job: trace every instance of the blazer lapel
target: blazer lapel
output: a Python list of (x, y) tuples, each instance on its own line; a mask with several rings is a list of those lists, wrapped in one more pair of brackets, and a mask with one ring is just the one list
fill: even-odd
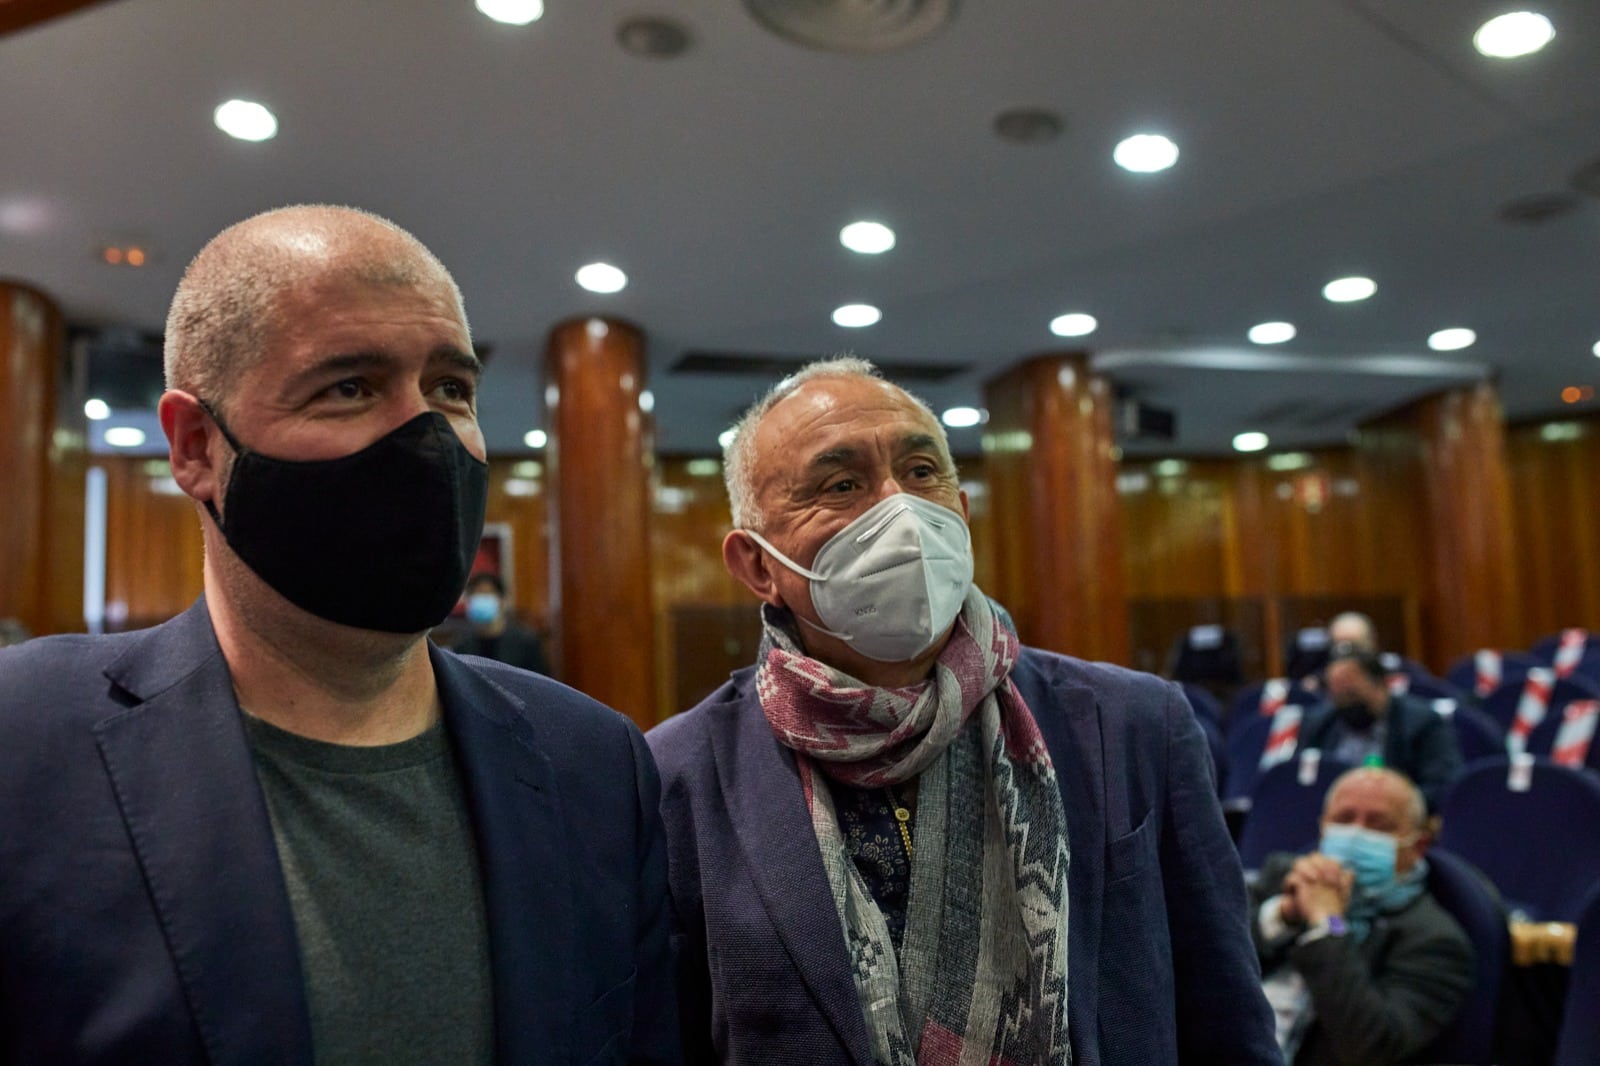
[(1036, 676), (1016, 680), (1041, 730), (1058, 776), (1067, 823), (1069, 848), (1068, 939), (1068, 1033), (1095, 1034), (1098, 1030), (1098, 957), (1101, 940), (1108, 801), (1102, 762), (1102, 739), (1099, 708), (1091, 690), (1054, 677), (1043, 683)]
[(498, 1059), (504, 1062), (543, 1062), (566, 1038), (549, 1024), (572, 1014), (567, 979), (573, 968), (575, 937), (575, 888), (567, 872), (572, 847), (555, 778), (519, 699), (433, 646), (429, 648), (474, 827), (490, 945)]
[(873, 1057), (835, 904), (830, 890), (793, 755), (776, 742), (752, 690), (746, 697), (709, 710), (728, 721), (730, 727), (711, 731), (719, 783), (757, 893), (810, 995), (858, 1066), (873, 1066)]
[(152, 630), (106, 669), (106, 676), (135, 702), (94, 727), (99, 748), (200, 1036), (213, 1063), (311, 1063), (310, 1025), (293, 921), (265, 802), (259, 787), (228, 672), (202, 600), (176, 619)]

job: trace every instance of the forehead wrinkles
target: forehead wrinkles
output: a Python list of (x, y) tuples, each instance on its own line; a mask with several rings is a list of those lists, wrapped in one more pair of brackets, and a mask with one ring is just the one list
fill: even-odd
[(875, 447), (887, 429), (893, 432), (890, 447), (898, 451), (904, 437), (929, 436), (945, 459), (939, 428), (923, 408), (890, 383), (868, 379), (844, 378), (812, 381), (774, 406), (758, 425), (756, 443), (757, 481), (769, 480), (785, 471), (804, 472), (815, 455), (843, 446)]

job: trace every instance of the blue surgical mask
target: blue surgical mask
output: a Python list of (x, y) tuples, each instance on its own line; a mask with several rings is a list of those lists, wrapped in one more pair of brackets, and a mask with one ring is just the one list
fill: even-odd
[(470, 622), (479, 625), (492, 624), (499, 617), (500, 605), (499, 598), (493, 593), (475, 593), (468, 597), (466, 607), (466, 616)]
[(1323, 828), (1319, 850), (1353, 871), (1356, 888), (1366, 891), (1378, 890), (1394, 881), (1398, 843), (1396, 836), (1350, 824), (1330, 824)]

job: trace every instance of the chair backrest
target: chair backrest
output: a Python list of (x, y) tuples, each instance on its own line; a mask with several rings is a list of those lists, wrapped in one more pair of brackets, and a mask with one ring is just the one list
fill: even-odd
[[(1574, 674), (1568, 677), (1554, 680), (1549, 687), (1549, 694), (1544, 722), (1550, 722), (1569, 703), (1579, 700), (1600, 699), (1600, 683), (1583, 675)], [(1520, 681), (1506, 681), (1482, 701), (1482, 707), (1504, 729), (1510, 732), (1529, 680), (1525, 677)]]
[(1439, 847), (1428, 851), (1428, 890), (1441, 907), (1459, 923), (1474, 947), (1476, 979), (1455, 1019), (1414, 1059), (1418, 1061), (1488, 1066), (1495, 1061), (1493, 1054), (1496, 1016), (1501, 986), (1510, 960), (1510, 942), (1506, 912), (1487, 877), (1461, 857)]
[(1533, 920), (1574, 921), (1588, 891), (1600, 878), (1600, 778), (1588, 771), (1556, 765), (1544, 760), (1525, 757), (1514, 761), (1506, 758), (1484, 759), (1469, 767), (1443, 797), (1440, 812), (1443, 822), (1438, 844), (1473, 863), (1490, 878), (1510, 908)]
[(1593, 1066), (1600, 1061), (1600, 886), (1590, 895), (1577, 920), (1578, 926), (1563, 1015), (1559, 1032), (1553, 1066)]
[(1458, 688), (1479, 698), (1485, 697), (1500, 684), (1524, 679), (1529, 668), (1542, 663), (1528, 652), (1482, 649), (1479, 651), (1492, 653), (1497, 657), (1499, 681), (1488, 684), (1481, 684), (1477, 653), (1466, 655), (1452, 664), (1445, 674), (1445, 679)]
[(1407, 674), (1406, 694), (1423, 699), (1449, 699), (1461, 704), (1471, 702), (1468, 694), (1457, 686), (1443, 679), (1425, 674)]
[(1577, 674), (1586, 676), (1591, 680), (1600, 680), (1600, 632), (1591, 632), (1580, 629), (1570, 629), (1544, 638), (1534, 644), (1530, 652), (1541, 664), (1558, 665), (1561, 659), (1563, 644), (1570, 643), (1573, 650), (1568, 654), (1577, 654), (1579, 659), (1568, 667)]
[(1240, 721), (1227, 737), (1227, 756), (1229, 771), (1223, 794), (1224, 800), (1236, 806), (1247, 806), (1250, 794), (1260, 773), (1259, 764), (1273, 721), (1272, 717), (1251, 711), (1248, 718)]
[(1219, 726), (1222, 720), (1222, 707), (1216, 697), (1206, 689), (1192, 682), (1181, 682), (1181, 688), (1192, 709), (1200, 716)]
[(1504, 732), (1493, 718), (1469, 702), (1435, 699), (1434, 709), (1450, 718), (1464, 764), (1483, 758), (1503, 756), (1506, 752)]
[(1235, 684), (1242, 680), (1240, 645), (1238, 635), (1218, 624), (1191, 626), (1178, 640), (1173, 660), (1172, 679), (1182, 682), (1210, 682), (1224, 684)]
[(1352, 767), (1347, 763), (1312, 750), (1298, 752), (1293, 759), (1276, 765), (1262, 772), (1251, 793), (1251, 803), (1238, 844), (1242, 866), (1248, 870), (1258, 869), (1268, 854), (1279, 851), (1302, 853), (1314, 849), (1318, 842), (1323, 801), (1329, 787), (1340, 774)]
[(1317, 695), (1283, 678), (1275, 678), (1264, 681), (1251, 683), (1238, 690), (1230, 703), (1225, 733), (1231, 740), (1234, 733), (1254, 720), (1270, 716), (1263, 713), (1263, 699), (1269, 685), (1280, 691), (1282, 703), (1309, 706), (1317, 702)]

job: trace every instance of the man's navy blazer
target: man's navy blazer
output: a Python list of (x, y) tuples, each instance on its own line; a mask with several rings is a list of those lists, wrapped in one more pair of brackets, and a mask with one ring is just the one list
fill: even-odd
[[(1061, 784), (1069, 836), (1068, 1023), (1074, 1066), (1157, 1066), (1168, 1063), (1281, 1064), (1248, 925), (1241, 865), (1221, 818), (1206, 744), (1179, 689), (1147, 675), (1025, 648), (1011, 675), (1039, 723)], [(688, 1060), (774, 1066), (874, 1065), (841, 929), (790, 751), (778, 744), (758, 704), (752, 668), (740, 672), (701, 705), (658, 726), (647, 737), (661, 770)]]
[[(227, 669), (203, 602), (154, 629), (119, 636), (45, 638), (0, 653), (0, 1063), (310, 1064), (311, 1033), (295, 930), (267, 811)], [(627, 719), (546, 678), (429, 648), (474, 831), (488, 930), (497, 1057), (503, 1063), (678, 1062), (657, 773), (639, 734)]]

